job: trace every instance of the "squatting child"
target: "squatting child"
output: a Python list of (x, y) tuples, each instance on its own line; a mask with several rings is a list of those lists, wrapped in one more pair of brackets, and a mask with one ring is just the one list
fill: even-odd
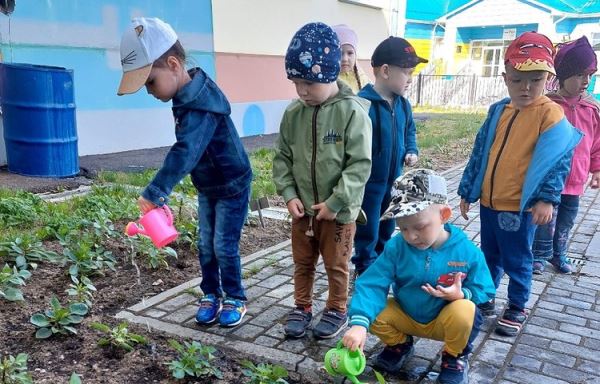
[(156, 18), (140, 18), (134, 19), (123, 35), (120, 48), (123, 75), (118, 91), (119, 95), (134, 93), (144, 86), (149, 94), (164, 102), (172, 101), (176, 141), (167, 154), (162, 166), (138, 199), (139, 210), (146, 212), (156, 207), (166, 204), (173, 187), (189, 173), (198, 192), (199, 258), (203, 278), (200, 287), (205, 295), (201, 300), (196, 319), (197, 323), (208, 324), (218, 321), (221, 326), (231, 327), (240, 323), (246, 311), (246, 296), (242, 285), (239, 242), (247, 211), (252, 173), (249, 160), (230, 117), (230, 104), (216, 84), (199, 68), (185, 69), (186, 54), (171, 26)]
[[(534, 32), (526, 32), (513, 41), (506, 50), (504, 80), (510, 97), (494, 104), (490, 107), (487, 118), (477, 135), (472, 153), (461, 180), (458, 192), (461, 197), (460, 208), (462, 216), (466, 219), (471, 203), (480, 200), (481, 248), (497, 289), (505, 271), (509, 277), (507, 307), (497, 322), (495, 330), (499, 335), (513, 336), (519, 333), (527, 318), (525, 307), (530, 295), (533, 259), (531, 247), (536, 226), (548, 223), (552, 216), (553, 206), (558, 204), (574, 149), (581, 137), (581, 133), (572, 127), (565, 117), (561, 107), (542, 94), (549, 74), (555, 74), (553, 59), (554, 48), (550, 40), (544, 35)], [(480, 306), (486, 316), (495, 313), (495, 300)]]
[[(374, 361), (374, 367), (391, 373), (397, 373), (414, 352), (413, 336), (445, 341), (438, 384), (463, 384), (468, 382), (468, 355), (483, 319), (476, 305), (494, 298), (495, 289), (481, 251), (468, 239), (462, 230), (447, 223), (453, 213), (447, 203), (447, 188), (445, 179), (428, 169), (413, 169), (395, 181), (391, 192), (392, 198), (389, 208), (383, 213), (382, 220), (394, 219), (401, 232), (387, 243), (384, 251), (357, 281), (349, 310), (351, 327), (343, 337), (343, 344), (353, 350), (364, 347), (368, 330), (380, 339), (386, 346)], [(387, 297), (391, 285), (393, 297)]]
[(273, 167), (274, 180), (278, 193), (283, 196), (292, 219), (292, 248), (294, 265), (294, 290), (295, 308), (288, 316), (284, 331), (287, 336), (296, 338), (304, 336), (312, 318), (313, 290), (317, 260), (322, 254), (328, 281), (329, 294), (323, 315), (312, 331), (316, 338), (330, 338), (335, 336), (347, 325), (348, 267), (355, 230), (355, 225), (371, 163), (371, 126), (366, 107), (344, 82), (336, 81), (339, 72), (341, 52), (338, 38), (332, 28), (320, 22), (305, 24), (292, 38), (285, 57), (286, 76), (294, 83), (299, 99), (290, 104), (283, 115)]
[(385, 244), (391, 237), (395, 229), (394, 220), (380, 221), (379, 218), (389, 205), (391, 188), (394, 181), (402, 172), (404, 164), (411, 166), (417, 162), (418, 150), (416, 140), (416, 129), (409, 101), (404, 96), (412, 80), (412, 75), (416, 66), (428, 61), (417, 56), (414, 49), (407, 40), (397, 37), (389, 37), (377, 46), (372, 56), (371, 62), (376, 81), (374, 85), (368, 84), (357, 95), (371, 101), (369, 112), (373, 127), (372, 142), (372, 161), (371, 174), (366, 186), (362, 206), (367, 218), (367, 225), (358, 225), (355, 237), (355, 252), (351, 260), (355, 266), (355, 277), (361, 275), (383, 251)]

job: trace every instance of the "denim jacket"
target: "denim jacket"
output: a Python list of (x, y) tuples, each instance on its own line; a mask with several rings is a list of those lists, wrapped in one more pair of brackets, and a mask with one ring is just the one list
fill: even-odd
[[(558, 123), (540, 135), (527, 171), (522, 189), (520, 213), (532, 207), (536, 202), (541, 200), (557, 205), (560, 201), (560, 197), (569, 168), (574, 149), (582, 136), (581, 132), (576, 129), (563, 117)], [(495, 129), (506, 105), (510, 103), (510, 99), (506, 98), (492, 105), (489, 110), (487, 118), (477, 134), (471, 156), (465, 169), (459, 186), (458, 193), (468, 203), (476, 202), (480, 197), (483, 180), (488, 164), (489, 153), (495, 136)]]
[(193, 80), (179, 90), (173, 99), (173, 113), (175, 120), (175, 128), (176, 142), (168, 152), (161, 168), (143, 192), (142, 196), (160, 207), (168, 201), (168, 196), (176, 184), (188, 174), (199, 193), (211, 198), (221, 198), (233, 196), (248, 187), (253, 179), (250, 163), (234, 125), (229, 115), (231, 111), (229, 102), (215, 83), (199, 67), (188, 71)]

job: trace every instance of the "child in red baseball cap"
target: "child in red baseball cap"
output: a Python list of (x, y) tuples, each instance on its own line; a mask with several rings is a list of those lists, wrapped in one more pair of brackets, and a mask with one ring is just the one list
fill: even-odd
[[(526, 32), (513, 41), (506, 50), (504, 79), (510, 97), (493, 104), (489, 109), (488, 116), (477, 136), (470, 159), (464, 171), (458, 192), (461, 197), (460, 210), (465, 219), (472, 203), (480, 200), (481, 248), (497, 289), (504, 272), (509, 276), (507, 307), (497, 322), (496, 333), (507, 336), (514, 336), (519, 333), (527, 318), (525, 307), (530, 295), (533, 259), (532, 244), (536, 227), (548, 223), (552, 217), (553, 207), (559, 203), (566, 176), (569, 170), (574, 148), (581, 139), (581, 133), (568, 122), (561, 107), (543, 94), (548, 75), (556, 73), (553, 60), (554, 48), (549, 38), (536, 32)], [(479, 306), (485, 316), (495, 313), (494, 300)]]

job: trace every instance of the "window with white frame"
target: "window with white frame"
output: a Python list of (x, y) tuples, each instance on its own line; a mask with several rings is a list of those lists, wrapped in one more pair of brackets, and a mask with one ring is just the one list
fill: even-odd
[(502, 40), (478, 40), (470, 42), (471, 48), (470, 57), (475, 67), (479, 66), (480, 70), (478, 71), (480, 75), (486, 77), (497, 76), (501, 74), (503, 70), (503, 57), (506, 46), (506, 42)]

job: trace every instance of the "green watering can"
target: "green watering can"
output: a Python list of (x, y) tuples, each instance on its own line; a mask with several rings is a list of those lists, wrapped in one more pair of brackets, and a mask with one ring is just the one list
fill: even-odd
[(341, 340), (337, 344), (336, 348), (331, 349), (326, 353), (324, 362), (326, 371), (333, 376), (344, 376), (354, 384), (361, 384), (359, 380), (355, 377), (362, 373), (366, 366), (366, 359), (363, 352), (359, 349), (352, 351), (344, 347)]

